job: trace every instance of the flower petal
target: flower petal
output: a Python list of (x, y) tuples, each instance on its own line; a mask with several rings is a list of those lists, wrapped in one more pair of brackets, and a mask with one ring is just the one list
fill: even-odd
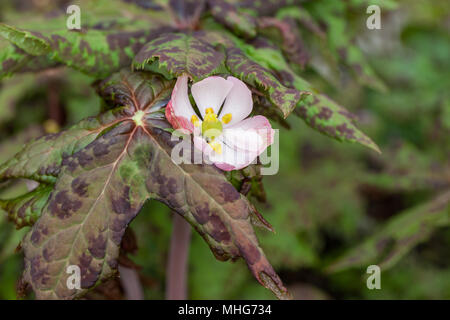
[(174, 129), (184, 129), (191, 133), (193, 132), (194, 128), (193, 124), (186, 118), (181, 116), (179, 117), (175, 115), (173, 108), (172, 100), (166, 105), (165, 115), (167, 119)]
[(222, 152), (220, 154), (215, 152), (209, 152), (209, 160), (214, 163), (217, 167), (225, 171), (237, 170), (247, 166), (255, 160), (257, 156), (256, 152), (251, 152), (243, 150), (239, 150), (232, 147), (224, 143), (223, 140), (218, 139), (217, 142), (221, 143), (222, 149), (221, 147)]
[(256, 116), (240, 122), (224, 130), (222, 135), (218, 139), (222, 145), (222, 153), (220, 154), (213, 152), (209, 153), (209, 158), (216, 166), (225, 171), (236, 170), (243, 168), (254, 162), (254, 161), (269, 145), (273, 143), (274, 137), (274, 132), (268, 120), (263, 116)]
[(195, 113), (189, 100), (188, 91), (188, 75), (183, 75), (178, 78), (172, 93), (171, 99), (169, 103), (166, 108), (166, 116), (168, 120), (172, 125), (175, 129), (182, 128), (189, 130), (191, 132), (193, 131), (193, 127), (190, 121), (191, 118)]
[(217, 115), (221, 107), (223, 102), (233, 86), (233, 82), (225, 79), (221, 77), (213, 76), (207, 78), (192, 85), (191, 91), (194, 99), (202, 116), (204, 117), (206, 108), (212, 108)]
[[(270, 123), (266, 117), (259, 115), (246, 119), (225, 129), (223, 136), (235, 139), (231, 141), (227, 141), (225, 142), (232, 145), (236, 148), (242, 150), (255, 151), (259, 156), (267, 147), (273, 143), (275, 131), (272, 128)], [(247, 139), (240, 138), (241, 136), (248, 137)], [(254, 137), (257, 135), (258, 139)]]
[(228, 129), (228, 128), (223, 131), (222, 140), (225, 144), (234, 148), (235, 149), (243, 151), (256, 152), (262, 147), (263, 143), (263, 139), (256, 130), (249, 130), (238, 128)]
[(253, 103), (252, 96), (251, 92), (245, 83), (234, 77), (230, 76), (226, 79), (232, 82), (233, 86), (231, 90), (227, 96), (223, 107), (220, 113), (220, 119), (226, 114), (231, 113), (232, 117), (231, 121), (223, 126), (228, 127), (241, 121), (247, 117), (251, 112), (253, 107)]

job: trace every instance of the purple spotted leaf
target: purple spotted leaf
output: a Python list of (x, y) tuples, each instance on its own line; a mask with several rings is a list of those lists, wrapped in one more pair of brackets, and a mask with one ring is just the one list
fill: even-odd
[(163, 35), (158, 38), (151, 41), (144, 46), (135, 57), (133, 63), (133, 67), (138, 70), (146, 69), (166, 74), (171, 77), (177, 77), (185, 73), (191, 76), (194, 80), (199, 80), (214, 74), (224, 71), (224, 63), (225, 57), (223, 53), (217, 50), (209, 44), (201, 40), (194, 35), (190, 35), (181, 33), (169, 33)]
[(62, 161), (64, 157), (70, 155), (83, 148), (91, 142), (105, 130), (119, 121), (126, 116), (127, 112), (122, 107), (105, 113), (97, 117), (88, 118), (75, 125), (67, 130), (52, 134), (45, 135), (26, 144), (20, 152), (0, 166), (0, 181), (4, 181), (9, 179), (24, 178), (30, 179), (45, 183), (53, 183), (58, 175), (61, 167)]
[(298, 90), (294, 88), (289, 88), (283, 85), (269, 70), (247, 57), (245, 53), (240, 49), (236, 47), (232, 47), (226, 50), (227, 57), (226, 60), (226, 66), (232, 75), (242, 80), (251, 86), (261, 91), (273, 105), (275, 105), (283, 114), (285, 118), (293, 111), (300, 102), (303, 99), (311, 93), (305, 90)]
[[(0, 24), (0, 35), (21, 49), (27, 54), (45, 59), (49, 65), (51, 62), (64, 64), (92, 76), (100, 78), (108, 76), (112, 73), (129, 66), (134, 56), (141, 48), (145, 43), (155, 38), (164, 32), (171, 31), (170, 27), (162, 26), (154, 27), (148, 30), (124, 31), (108, 31), (96, 29), (91, 29), (80, 31), (59, 30), (47, 32), (31, 32), (1, 23)], [(10, 60), (9, 64), (15, 62)]]
[[(103, 280), (113, 275), (116, 271), (121, 240), (128, 223), (136, 216), (147, 197), (145, 190), (145, 182), (150, 164), (149, 158), (150, 144), (141, 127), (137, 127), (131, 120), (122, 123), (64, 161), (62, 169), (51, 196), (40, 218), (24, 239), (23, 246), (25, 257), (25, 268), (22, 281), (30, 284), (38, 299), (69, 299), (78, 297)], [(81, 273), (81, 289), (72, 289), (67, 284), (67, 268), (71, 265), (79, 266)]]
[(267, 229), (272, 230), (271, 226), (259, 215), (246, 197), (238, 192), (219, 169), (213, 166), (185, 164), (177, 165), (170, 160), (171, 141), (169, 133), (158, 128), (148, 128), (148, 132), (157, 142), (162, 151), (157, 158), (167, 158), (153, 166), (151, 174), (152, 179), (147, 181), (148, 191), (158, 200), (166, 204), (176, 212), (184, 217), (206, 241), (217, 259), (222, 260), (235, 259), (243, 257), (255, 278), (264, 286), (269, 289), (280, 299), (290, 299), (289, 294), (267, 259), (259, 244), (253, 229), (253, 222)]
[[(274, 78), (284, 84), (283, 88), (288, 88), (294, 92), (306, 92), (311, 93), (301, 100), (295, 105), (295, 113), (299, 116), (310, 126), (314, 129), (328, 136), (340, 141), (355, 142), (366, 146), (380, 153), (379, 148), (370, 138), (357, 128), (355, 124), (357, 117), (346, 109), (324, 95), (316, 92), (308, 82), (294, 72), (289, 66), (280, 50), (272, 46), (262, 46), (255, 49), (251, 50), (251, 58), (264, 65), (269, 65), (273, 68), (270, 71)], [(262, 67), (254, 61), (253, 64), (259, 66), (254, 68), (258, 70)], [(248, 76), (249, 71), (241, 73)], [(240, 56), (243, 55), (242, 51), (238, 51)], [(270, 95), (267, 97), (270, 102)], [(232, 49), (236, 51), (240, 49)]]
[[(25, 260), (23, 283), (30, 284), (38, 299), (69, 299), (79, 297), (117, 272), (117, 262), (121, 241), (128, 224), (138, 213), (144, 202), (149, 199), (159, 200), (184, 217), (204, 238), (217, 258), (221, 260), (244, 258), (250, 270), (258, 281), (280, 298), (289, 298), (289, 294), (265, 256), (258, 243), (252, 224), (256, 219), (270, 229), (270, 225), (259, 215), (246, 197), (238, 192), (219, 169), (209, 165), (177, 164), (171, 158), (172, 148), (179, 142), (171, 140), (171, 134), (165, 130), (164, 121), (161, 117), (163, 103), (170, 95), (173, 82), (145, 73), (122, 72), (98, 84), (98, 91), (111, 105), (122, 105), (129, 113), (116, 124), (84, 147), (63, 159), (54, 187), (41, 215), (23, 241)], [(79, 266), (81, 273), (81, 289), (72, 289), (67, 286), (69, 274), (65, 272), (71, 264)]]
[(323, 94), (314, 94), (314, 95), (305, 99), (295, 111), (309, 126), (328, 136), (341, 141), (356, 142), (366, 146), (379, 153), (381, 152), (378, 146), (366, 135), (355, 126), (356, 116)]
[(27, 143), (20, 152), (0, 166), (0, 182), (21, 178), (31, 179), (40, 183), (37, 188), (25, 194), (12, 199), (0, 199), (0, 207), (8, 213), (9, 219), (15, 223), (17, 228), (33, 225), (41, 215), (44, 207), (49, 197), (62, 165), (63, 159), (71, 155), (84, 147), (94, 140), (110, 127), (120, 122), (122, 118), (126, 117), (127, 111), (123, 108), (118, 108), (109, 111), (97, 117), (91, 117), (84, 120), (64, 131), (53, 134), (48, 134)]
[[(235, 259), (243, 256), (251, 271), (259, 282), (273, 291), (276, 296), (282, 299), (290, 297), (259, 246), (251, 224), (254, 224), (273, 231), (272, 227), (256, 210), (253, 205), (230, 184), (224, 174), (214, 166), (204, 165), (175, 164), (171, 159), (171, 149), (178, 141), (171, 141), (171, 135), (163, 129), (162, 120), (153, 112), (150, 117), (143, 117), (147, 120), (145, 131), (154, 144), (156, 150), (151, 152), (153, 165), (146, 185), (150, 197), (166, 204), (172, 209), (184, 217), (202, 236), (209, 245), (215, 256), (220, 260)], [(114, 102), (123, 105), (131, 101), (140, 105), (148, 106), (148, 87), (137, 83), (146, 82), (145, 73), (138, 76), (133, 73), (124, 72), (119, 76), (114, 76), (100, 84), (102, 96), (118, 100)], [(153, 110), (160, 104), (156, 102), (154, 107), (148, 107), (148, 110)], [(192, 147), (191, 154), (196, 151)]]
[[(139, 211), (144, 201), (150, 196), (146, 190), (146, 176), (150, 171), (151, 155), (155, 153), (151, 140), (143, 127), (144, 123), (159, 126), (161, 121), (161, 101), (167, 99), (171, 91), (172, 82), (163, 80), (158, 77), (128, 73), (120, 73), (101, 83), (99, 91), (106, 96), (114, 95), (122, 106), (121, 116), (98, 132), (103, 134), (92, 137), (90, 142), (70, 155), (65, 155), (62, 160), (55, 185), (39, 219), (23, 241), (25, 256), (25, 269), (22, 282), (30, 284), (38, 298), (66, 299), (77, 297), (116, 272), (118, 252), (123, 233), (131, 220)], [(74, 264), (80, 266), (82, 277), (82, 290), (71, 290), (66, 285), (67, 275), (65, 271), (68, 266)], [(105, 113), (103, 117), (115, 113), (117, 108)], [(60, 134), (70, 136), (72, 128)]]

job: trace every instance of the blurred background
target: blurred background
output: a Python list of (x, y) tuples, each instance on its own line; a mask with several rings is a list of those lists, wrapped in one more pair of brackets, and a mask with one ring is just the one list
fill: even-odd
[[(276, 231), (276, 235), (257, 229), (261, 245), (269, 259), (296, 299), (450, 299), (450, 223), (449, 212), (450, 190), (450, 2), (446, 0), (362, 1), (329, 1), (305, 1), (298, 7), (301, 17), (298, 30), (305, 54), (304, 67), (301, 73), (316, 88), (359, 116), (359, 128), (377, 143), (382, 151), (381, 156), (363, 146), (337, 142), (313, 130), (292, 115), (282, 127), (274, 121), (273, 126), (280, 129), (280, 169), (277, 175), (264, 177), (265, 199), (251, 199)], [(100, 99), (90, 85), (94, 79), (63, 66), (35, 73), (27, 72), (0, 80), (0, 163), (20, 150), (24, 143), (45, 133), (56, 132), (100, 110)], [(164, 299), (165, 272), (172, 225), (171, 211), (157, 201), (149, 201), (134, 221), (126, 237), (121, 264), (136, 269), (147, 299)], [(189, 256), (188, 295), (189, 299), (273, 299), (272, 294), (255, 281), (242, 260), (235, 263), (217, 261), (199, 235), (193, 232)], [(3, 211), (0, 215), (0, 299), (15, 299), (17, 282), (22, 270), (22, 255), (14, 251), (27, 229), (16, 230)], [(20, 27), (31, 25), (35, 19), (66, 7), (72, 1), (25, 1), (1, 0), (0, 5), (0, 20)], [(124, 291), (118, 280), (112, 280), (88, 294), (88, 298), (124, 299)], [(366, 29), (366, 7), (371, 4), (381, 5), (381, 30)], [(367, 267), (373, 263), (381, 267), (381, 290), (370, 290), (366, 287)], [(157, 10), (165, 1), (126, 1), (142, 10)], [(10, 197), (25, 191), (26, 183), (17, 183), (14, 188), (0, 192), (1, 197)], [(0, 38), (0, 57), (6, 52), (7, 42)], [(288, 9), (277, 13), (280, 19), (290, 14)], [(242, 1), (243, 8), (250, 1)]]

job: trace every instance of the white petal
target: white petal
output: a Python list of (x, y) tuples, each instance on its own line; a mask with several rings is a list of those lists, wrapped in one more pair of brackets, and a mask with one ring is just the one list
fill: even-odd
[(274, 135), (274, 131), (271, 127), (270, 122), (263, 116), (258, 115), (244, 120), (228, 128), (224, 129), (223, 134), (216, 140), (222, 144), (222, 154), (218, 154), (214, 152), (209, 153), (209, 158), (216, 166), (225, 171), (236, 170), (243, 168), (252, 163), (256, 163), (256, 159), (269, 145), (273, 143)]
[(191, 92), (202, 116), (204, 117), (206, 108), (213, 108), (214, 112), (217, 114), (221, 107), (223, 102), (233, 86), (233, 82), (225, 79), (221, 77), (213, 76), (207, 78), (192, 85)]
[(183, 75), (178, 77), (177, 81), (173, 90), (171, 98), (173, 111), (174, 115), (178, 117), (183, 117), (190, 121), (192, 115), (196, 114), (195, 113), (189, 100), (188, 91), (188, 75)]
[(208, 144), (204, 138), (200, 135), (196, 135), (194, 134), (193, 140), (195, 148), (203, 153), (203, 155), (207, 157), (208, 156), (214, 151)]
[(245, 119), (245, 120), (224, 129), (222, 137), (225, 143), (237, 150), (244, 151), (252, 153), (256, 153), (256, 155), (260, 155), (267, 147), (273, 143), (274, 135), (274, 131), (272, 128), (268, 119), (260, 115)]
[(243, 151), (257, 152), (262, 146), (264, 142), (262, 138), (256, 130), (245, 129), (241, 128), (237, 128), (229, 129), (228, 128), (223, 131), (222, 139), (225, 144), (236, 149)]
[(225, 124), (225, 127), (235, 124), (241, 121), (247, 117), (251, 113), (253, 106), (252, 96), (251, 92), (245, 83), (238, 79), (230, 76), (226, 79), (232, 82), (233, 86), (230, 92), (227, 96), (223, 107), (219, 117), (220, 119), (226, 114), (231, 113), (232, 117), (231, 121), (227, 124)]
[(223, 170), (228, 171), (240, 169), (247, 166), (255, 160), (258, 155), (254, 152), (250, 152), (239, 150), (227, 145), (218, 139), (217, 142), (221, 143), (222, 147), (222, 153), (220, 154), (212, 151), (209, 155), (209, 160), (213, 162), (216, 166)]

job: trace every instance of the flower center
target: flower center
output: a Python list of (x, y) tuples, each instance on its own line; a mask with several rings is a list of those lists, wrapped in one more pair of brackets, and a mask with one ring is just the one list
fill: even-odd
[(205, 112), (205, 115), (204, 120), (202, 123), (202, 134), (208, 143), (212, 141), (222, 133), (223, 128), (222, 123), (217, 117), (212, 108), (207, 108)]
[(196, 127), (201, 127), (202, 135), (206, 141), (216, 153), (221, 154), (222, 152), (222, 147), (220, 143), (214, 140), (221, 134), (223, 130), (223, 124), (229, 123), (232, 119), (232, 114), (230, 113), (224, 115), (221, 120), (218, 119), (218, 115), (214, 112), (213, 108), (207, 108), (205, 111), (205, 116), (203, 122), (201, 122), (196, 115), (192, 115), (191, 119), (191, 123)]

